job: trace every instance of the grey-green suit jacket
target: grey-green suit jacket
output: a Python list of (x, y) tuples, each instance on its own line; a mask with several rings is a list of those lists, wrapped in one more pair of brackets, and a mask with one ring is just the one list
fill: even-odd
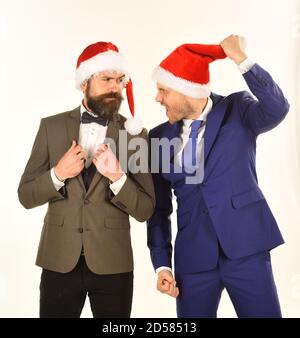
[[(37, 256), (36, 264), (46, 269), (63, 273), (71, 271), (75, 266), (79, 258), (83, 246), (87, 264), (94, 273), (101, 274), (112, 274), (133, 271), (133, 259), (130, 235), (129, 215), (142, 222), (148, 219), (153, 214), (155, 203), (155, 197), (151, 173), (127, 173), (127, 180), (118, 194), (114, 196), (109, 187), (109, 180), (97, 171), (87, 192), (86, 192), (81, 174), (65, 182), (65, 194), (56, 191), (50, 175), (50, 170), (70, 147), (72, 140), (78, 140), (80, 121), (80, 107), (74, 110), (42, 119), (39, 130), (34, 143), (30, 157), (20, 182), (18, 191), (19, 199), (23, 206), (28, 209), (48, 203), (48, 209), (44, 219), (44, 223)], [(125, 117), (119, 115), (117, 121), (109, 122), (106, 137), (115, 140), (118, 149), (119, 130), (124, 128)], [(147, 141), (147, 133), (145, 129), (139, 134)], [(128, 159), (135, 151), (127, 151)], [(128, 142), (135, 136), (128, 135)]]

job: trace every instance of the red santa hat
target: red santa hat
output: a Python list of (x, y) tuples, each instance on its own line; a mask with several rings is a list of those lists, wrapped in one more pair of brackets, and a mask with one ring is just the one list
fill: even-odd
[(105, 71), (120, 72), (125, 74), (124, 81), (124, 86), (126, 86), (126, 94), (129, 107), (132, 117), (125, 122), (125, 127), (128, 132), (133, 135), (139, 134), (143, 128), (141, 121), (135, 118), (134, 117), (134, 102), (132, 81), (131, 80), (127, 68), (125, 59), (116, 46), (110, 42), (97, 42), (86, 47), (79, 57), (77, 62), (75, 78), (76, 89), (81, 90), (81, 84), (88, 79), (94, 74)]
[(210, 89), (209, 64), (215, 60), (226, 58), (226, 55), (220, 45), (188, 44), (183, 44), (177, 48), (167, 57), (166, 57), (154, 71), (152, 77), (154, 81), (187, 96), (198, 99), (208, 97), (211, 93)]

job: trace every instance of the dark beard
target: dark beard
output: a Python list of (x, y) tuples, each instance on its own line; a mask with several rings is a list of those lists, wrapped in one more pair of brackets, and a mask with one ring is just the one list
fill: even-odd
[[(86, 92), (87, 107), (93, 112), (93, 113), (106, 119), (110, 121), (113, 121), (118, 114), (123, 97), (118, 93), (111, 93), (100, 95), (94, 96), (90, 96), (90, 90), (89, 85)], [(107, 100), (107, 99), (111, 99), (112, 100)]]

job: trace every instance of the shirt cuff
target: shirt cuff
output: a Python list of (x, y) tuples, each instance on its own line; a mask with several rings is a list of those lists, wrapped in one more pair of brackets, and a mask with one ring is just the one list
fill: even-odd
[(123, 176), (121, 176), (121, 178), (116, 181), (115, 182), (110, 184), (110, 188), (112, 192), (113, 192), (115, 196), (116, 195), (118, 194), (125, 183), (127, 178), (127, 176), (124, 172)]
[(164, 270), (167, 270), (171, 272), (172, 272), (172, 269), (170, 267), (162, 266), (156, 269), (156, 271), (157, 275), (160, 271)]
[(255, 62), (248, 57), (249, 58), (247, 58), (242, 62), (238, 65), (238, 67), (242, 74), (246, 73), (247, 72), (254, 66)]
[(52, 168), (50, 172), (53, 183), (56, 190), (58, 191), (65, 185), (64, 182), (60, 181), (56, 176), (54, 170), (54, 168)]

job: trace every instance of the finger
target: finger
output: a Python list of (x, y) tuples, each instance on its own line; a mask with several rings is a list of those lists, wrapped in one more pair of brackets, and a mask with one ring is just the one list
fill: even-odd
[(94, 155), (94, 157), (96, 157), (100, 156), (103, 152), (104, 151), (97, 150)]
[(158, 287), (158, 290), (162, 293), (168, 293), (169, 291), (169, 286), (167, 285), (160, 285), (162, 286)]
[(76, 154), (81, 151), (83, 150), (82, 146), (78, 144), (77, 144), (73, 147), (71, 148), (73, 149), (70, 149), (71, 152)]
[(173, 297), (177, 297), (176, 296), (178, 292), (178, 288), (176, 286), (176, 281), (174, 284), (173, 282), (170, 286), (170, 288), (168, 292), (167, 291), (168, 295), (169, 295)]
[(72, 151), (75, 147), (77, 143), (74, 139), (72, 142), (71, 148), (70, 146), (69, 151)]
[(95, 156), (92, 160), (95, 165), (98, 163), (98, 158), (96, 157)]
[(162, 292), (167, 292), (169, 289), (170, 285), (171, 284), (166, 281), (158, 281), (157, 285), (157, 289)]
[(97, 151), (101, 151), (102, 152), (106, 150), (107, 148), (106, 144), (101, 144), (97, 150)]
[(164, 283), (168, 286), (167, 292), (172, 293), (174, 288), (174, 284), (169, 282), (165, 280), (164, 279)]
[(174, 279), (173, 282), (171, 284), (169, 292), (170, 292), (170, 295), (174, 297), (176, 293), (176, 282)]
[(110, 149), (108, 145), (103, 145), (101, 152), (103, 153), (107, 153)]
[(174, 282), (174, 278), (171, 273), (166, 273), (162, 275), (161, 278), (169, 282), (169, 283), (173, 283)]
[(94, 155), (94, 157), (99, 158), (104, 152), (100, 150), (97, 150)]
[(165, 280), (162, 282), (162, 286), (165, 291), (169, 291), (171, 286), (171, 283), (170, 283)]
[(82, 147), (83, 146), (78, 145), (74, 148), (74, 152), (77, 154), (84, 150)]
[(83, 150), (76, 154), (76, 156), (80, 159), (85, 159), (86, 161), (87, 157), (87, 153)]
[(179, 290), (177, 286), (176, 289), (175, 287), (173, 291), (169, 293), (169, 295), (175, 298), (178, 296), (179, 292)]
[(104, 154), (99, 152), (99, 153), (96, 152), (93, 157), (93, 160), (94, 158), (97, 162), (101, 157), (102, 154)]

